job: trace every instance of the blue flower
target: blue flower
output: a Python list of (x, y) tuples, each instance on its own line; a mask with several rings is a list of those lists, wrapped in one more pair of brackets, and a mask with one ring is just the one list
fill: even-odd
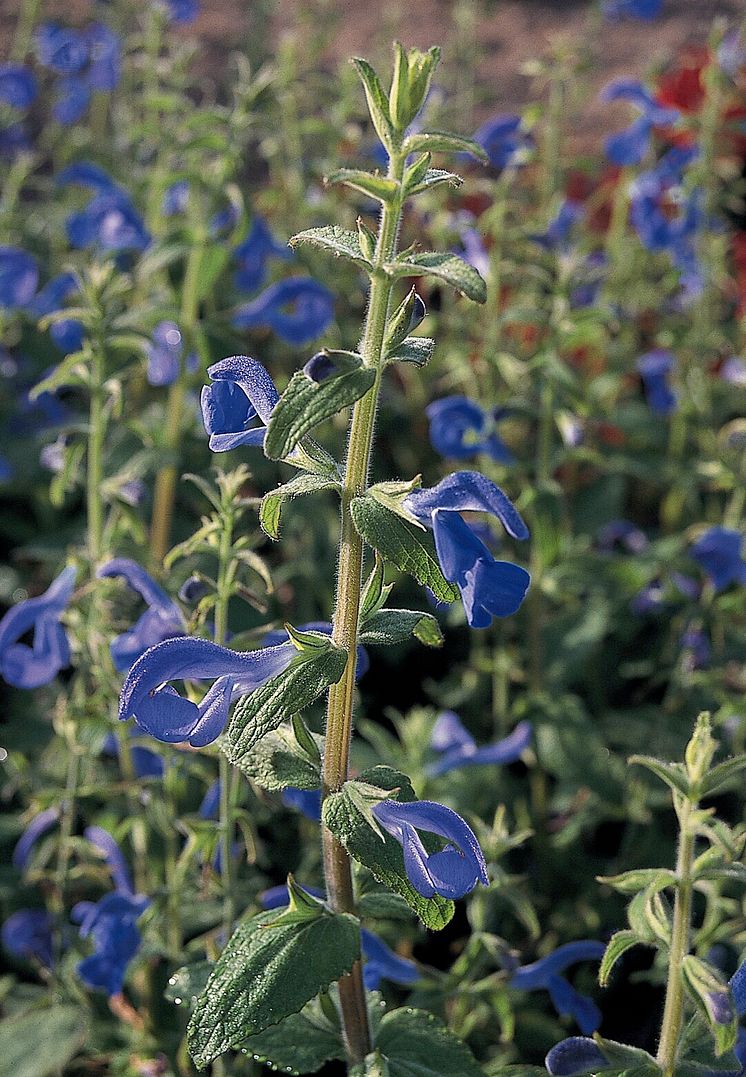
[(573, 1016), (583, 1033), (587, 1035), (598, 1029), (601, 1019), (600, 1011), (593, 1001), (577, 992), (561, 974), (570, 966), (578, 962), (590, 960), (601, 960), (606, 948), (603, 943), (592, 940), (570, 942), (560, 947), (547, 956), (533, 963), (514, 970), (508, 982), (508, 987), (528, 991), (543, 989), (547, 990), (558, 1014)]
[(692, 298), (701, 293), (703, 286), (703, 272), (696, 254), (696, 237), (703, 224), (702, 193), (698, 188), (684, 192), (681, 187), (684, 169), (698, 154), (697, 148), (674, 148), (665, 154), (655, 169), (639, 174), (630, 186), (630, 219), (643, 246), (650, 251), (667, 253), (673, 265), (679, 269), (685, 297)]
[(206, 792), (198, 809), (198, 813), (201, 818), (206, 820), (215, 819), (218, 817), (221, 792), (221, 781), (215, 780), (210, 786)]
[(553, 252), (561, 252), (567, 248), (571, 232), (576, 224), (584, 215), (584, 208), (579, 202), (565, 198), (561, 204), (555, 216), (550, 222), (545, 232), (538, 234), (531, 234), (530, 238), (546, 250)]
[[(70, 295), (78, 291), (78, 280), (72, 272), (65, 272), (51, 279), (36, 295), (28, 307), (29, 312), (38, 319), (62, 309), (65, 301)], [(65, 354), (79, 351), (83, 344), (84, 330), (80, 322), (74, 319), (66, 319), (61, 321), (54, 321), (50, 327), (50, 334), (55, 344)]]
[[(53, 582), (45, 593), (40, 596), (22, 601), (10, 609), (0, 621), (0, 671), (7, 683), (19, 688), (37, 688), (50, 682), (70, 662), (70, 649), (66, 634), (60, 622), (60, 616), (70, 601), (75, 583), (76, 569), (69, 565)], [(30, 629), (34, 630), (32, 647), (19, 641)]]
[(96, 826), (88, 826), (84, 832), (84, 836), (102, 855), (110, 871), (116, 890), (133, 894), (133, 887), (128, 865), (118, 844), (110, 833), (102, 827)]
[[(459, 228), (459, 236), (462, 246), (460, 256), (477, 270), (483, 278), (487, 278), (490, 271), (490, 258), (481, 233), (475, 228), (462, 222)], [(474, 220), (470, 214), (465, 215), (468, 220)]]
[(104, 251), (142, 250), (150, 244), (151, 237), (129, 195), (120, 189), (97, 194), (83, 210), (71, 214), (66, 221), (66, 229), (69, 241), (73, 247), (83, 249), (94, 246)]
[(532, 727), (530, 721), (523, 721), (518, 724), (510, 735), (491, 744), (479, 748), (458, 717), (453, 711), (445, 711), (439, 715), (432, 732), (430, 746), (443, 756), (427, 769), (431, 775), (439, 775), (461, 767), (473, 765), (503, 765), (516, 761), (530, 744), (532, 735)]
[(678, 395), (668, 385), (668, 376), (676, 366), (676, 357), (670, 352), (663, 349), (655, 349), (639, 357), (636, 366), (643, 381), (648, 405), (654, 414), (665, 416), (677, 410)]
[(40, 27), (36, 36), (37, 53), (42, 64), (59, 74), (55, 89), (55, 99), (52, 110), (55, 119), (65, 125), (73, 124), (81, 118), (89, 106), (93, 92), (107, 92), (113, 90), (119, 82), (121, 70), (121, 42), (119, 36), (103, 24), (95, 23), (81, 31), (65, 28), (55, 24), (46, 24)]
[(56, 179), (57, 186), (65, 186), (73, 184), (85, 187), (97, 193), (108, 193), (120, 190), (117, 184), (103, 168), (90, 161), (79, 161), (69, 165), (60, 172)]
[(727, 382), (742, 387), (746, 387), (746, 362), (739, 356), (734, 355), (725, 359), (720, 369), (720, 377)]
[(720, 527), (714, 527), (701, 536), (691, 549), (691, 556), (704, 571), (717, 591), (723, 590), (733, 583), (746, 584), (746, 563), (742, 557), (743, 537), (742, 533), (736, 530)]
[(176, 181), (167, 188), (164, 193), (162, 202), (161, 211), (164, 217), (170, 217), (184, 212), (187, 208), (189, 199), (190, 187), (189, 180), (183, 180)]
[[(176, 637), (160, 643), (138, 658), (127, 674), (120, 697), (119, 720), (134, 717), (139, 726), (157, 739), (166, 742), (188, 742), (194, 747), (201, 747), (214, 741), (223, 731), (233, 699), (246, 695), (286, 669), (297, 652), (293, 644), (289, 642), (276, 647), (239, 653), (206, 640), (188, 637)], [(179, 695), (169, 684), (171, 680), (215, 680), (199, 705)]]
[(12, 864), (20, 870), (25, 870), (32, 850), (38, 839), (57, 823), (60, 813), (58, 807), (50, 807), (38, 813), (33, 817), (19, 840), (15, 845), (12, 856)]
[(608, 84), (601, 92), (601, 100), (607, 102), (622, 100), (628, 101), (640, 111), (641, 115), (625, 130), (609, 137), (605, 143), (606, 156), (615, 165), (626, 166), (640, 163), (646, 155), (650, 147), (652, 130), (656, 126), (666, 126), (675, 123), (679, 116), (678, 110), (661, 106), (647, 88), (640, 81), (628, 79), (618, 79)]
[(165, 6), (170, 19), (174, 24), (185, 25), (195, 20), (199, 13), (200, 4), (198, 0), (165, 0)]
[(38, 89), (36, 77), (30, 69), (21, 64), (15, 63), (2, 63), (0, 67), (0, 101), (16, 109), (23, 110), (27, 109), (37, 97)]
[(183, 358), (183, 339), (179, 327), (172, 321), (162, 321), (153, 329), (152, 338), (146, 350), (148, 360), (147, 379), (152, 386), (163, 386), (172, 384), (179, 376), (183, 362), (187, 372), (194, 373), (198, 369), (199, 359), (194, 352)]
[(267, 273), (267, 262), (272, 256), (287, 260), (292, 259), (293, 255), (289, 248), (275, 239), (264, 219), (256, 213), (253, 218), (250, 230), (245, 240), (234, 249), (234, 256), (238, 267), (234, 276), (236, 288), (243, 291), (253, 292), (264, 284)]
[(500, 439), (495, 431), (495, 423), (506, 415), (502, 409), (486, 410), (466, 397), (454, 395), (433, 402), (425, 409), (430, 422), (430, 439), (434, 449), (446, 458), (464, 459), (483, 452), (499, 463), (509, 464), (514, 462), (513, 455)]
[(481, 125), (473, 135), (474, 140), (481, 145), (487, 154), (493, 167), (498, 170), (524, 163), (532, 146), (531, 138), (522, 128), (522, 118), (515, 114), (498, 114)]
[(660, 612), (665, 605), (664, 595), (665, 593), (663, 584), (659, 577), (655, 577), (633, 597), (630, 603), (630, 609), (637, 617)]
[(321, 815), (321, 790), (303, 790), (288, 786), (282, 793), (282, 801), (285, 806), (299, 812), (312, 821), (320, 821)]
[(149, 575), (144, 569), (129, 558), (114, 558), (97, 570), (97, 578), (122, 577), (129, 587), (144, 599), (148, 607), (131, 629), (115, 638), (109, 646), (116, 671), (125, 672), (149, 648), (169, 638), (183, 634), (187, 626), (178, 606)]
[(66, 28), (54, 23), (45, 23), (38, 27), (35, 37), (37, 56), (40, 63), (57, 73), (67, 75), (77, 73), (84, 69), (89, 57), (89, 49), (81, 32)]
[(610, 19), (634, 18), (646, 21), (651, 21), (658, 17), (661, 11), (663, 0), (603, 0), (602, 9), (605, 16)]
[[(133, 745), (129, 750), (135, 777), (140, 778), (162, 778), (165, 767), (163, 758), (155, 752), (140, 745)], [(101, 750), (108, 755), (120, 756), (120, 742), (114, 733), (109, 733), (105, 739)], [(137, 728), (132, 728), (129, 732), (130, 737), (137, 737)]]
[(701, 626), (690, 624), (680, 638), (680, 645), (684, 653), (684, 665), (689, 672), (707, 668), (710, 663), (712, 648), (709, 638)]
[(629, 520), (620, 519), (611, 521), (602, 527), (597, 534), (596, 541), (598, 549), (606, 553), (611, 553), (617, 545), (621, 546), (631, 553), (641, 553), (648, 547), (648, 540), (643, 531)]
[(546, 1057), (545, 1064), (547, 1071), (554, 1077), (574, 1077), (598, 1070), (608, 1069), (610, 1065), (594, 1040), (584, 1037), (569, 1037), (553, 1047)]
[(0, 308), (12, 310), (26, 307), (31, 301), (36, 291), (39, 275), (38, 266), (35, 258), (19, 248), (8, 246), (0, 246)]
[(228, 451), (240, 446), (262, 446), (268, 422), (279, 395), (267, 371), (258, 361), (246, 356), (232, 356), (212, 365), (207, 372), (214, 384), (202, 387), (201, 406), (205, 429), (209, 436), (209, 448), (215, 452)]
[(22, 909), (14, 913), (4, 921), (0, 935), (3, 946), (8, 953), (16, 957), (37, 959), (44, 967), (51, 968), (53, 964), (52, 918), (46, 910), (38, 909)]
[(522, 602), (530, 582), (530, 576), (523, 568), (509, 562), (497, 561), (460, 515), (464, 511), (488, 512), (500, 520), (509, 534), (518, 539), (528, 538), (528, 530), (520, 515), (505, 494), (493, 483), (477, 472), (455, 472), (430, 489), (415, 490), (404, 500), (404, 506), (421, 523), (433, 529), (437, 554), (445, 578), (458, 585), (468, 623), (473, 627), (489, 627), (493, 616), (504, 617), (516, 612)]
[[(441, 804), (429, 801), (402, 802), (387, 798), (375, 805), (371, 811), (377, 822), (402, 845), (406, 875), (413, 886), (423, 897), (430, 898), (436, 894), (456, 900), (469, 892), (480, 882), (487, 886), (489, 882), (484, 857), (476, 837), (470, 827), (456, 812)], [(442, 836), (448, 843), (443, 850), (433, 853), (427, 852), (417, 831), (422, 830)]]
[(299, 346), (309, 343), (323, 333), (334, 318), (334, 295), (325, 287), (310, 277), (288, 277), (272, 285), (250, 302), (237, 308), (231, 323), (237, 328), (269, 327), (286, 343)]

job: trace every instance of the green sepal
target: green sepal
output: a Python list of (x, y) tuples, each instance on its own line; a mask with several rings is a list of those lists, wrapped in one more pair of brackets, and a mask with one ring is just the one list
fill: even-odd
[(321, 476), (310, 473), (301, 473), (291, 480), (264, 495), (261, 502), (259, 513), (259, 518), (262, 529), (271, 539), (275, 540), (279, 538), (282, 509), (286, 500), (328, 489), (340, 490), (340, 483), (332, 477)]
[(353, 499), (350, 512), (357, 531), (373, 549), (377, 550), (384, 558), (431, 590), (438, 600), (449, 603), (454, 602), (459, 596), (457, 587), (447, 581), (441, 570), (431, 533), (410, 522), (383, 504), (373, 496), (365, 496)]
[(294, 235), (289, 241), (289, 246), (294, 247), (302, 244), (306, 244), (329, 251), (337, 257), (343, 258), (368, 269), (372, 268), (371, 263), (362, 250), (358, 233), (333, 225), (308, 229)]
[[(453, 1034), (434, 1014), (421, 1010), (401, 1007), (384, 1015), (375, 1039), (375, 1048), (387, 1060), (389, 1077), (461, 1077), (483, 1077), (483, 1072), (467, 1045)], [(361, 1070), (368, 1077), (372, 1071)]]
[(324, 903), (320, 901), (297, 884), (293, 875), (289, 872), (286, 882), (288, 894), (288, 905), (282, 911), (280, 916), (273, 922), (272, 929), (279, 925), (285, 925), (295, 923), (301, 923), (316, 919), (323, 916), (326, 910)]
[(407, 154), (426, 151), (433, 153), (438, 152), (452, 154), (467, 153), (485, 164), (489, 164), (489, 157), (483, 147), (473, 139), (448, 132), (435, 130), (419, 132), (408, 136), (403, 145), (402, 150)]
[(400, 185), (398, 181), (391, 179), (376, 172), (372, 173), (364, 170), (341, 168), (329, 174), (325, 179), (326, 185), (345, 185), (385, 204), (393, 202), (398, 196), (400, 191)]
[[(718, 1058), (735, 1045), (738, 1029), (738, 1018), (728, 984), (717, 970), (707, 963), (694, 955), (688, 954), (683, 959), (681, 971), (688, 991), (697, 1004), (701, 1014), (705, 1017), (715, 1044), (715, 1053)], [(714, 1000), (717, 996), (720, 1000), (720, 1005)], [(725, 1021), (717, 1019), (727, 1017)]]
[(397, 609), (380, 609), (365, 620), (361, 626), (360, 642), (366, 645), (393, 645), (403, 642), (412, 637), (417, 639), (426, 646), (438, 647), (443, 644), (444, 638), (438, 622), (434, 616), (425, 612)]
[(360, 955), (359, 921), (347, 914), (333, 914), (321, 906), (319, 915), (283, 923), (284, 910), (273, 910), (241, 923), (231, 937), (216, 964), (205, 991), (196, 1005), (187, 1032), (189, 1050), (197, 1068), (202, 1069), (230, 1048), (239, 1048), (249, 1036), (256, 1035), (290, 1015), (298, 1012), (321, 991), (348, 972)]
[(319, 633), (319, 644), (317, 648), (299, 654), (287, 669), (239, 700), (227, 729), (220, 741), (220, 747), (231, 763), (240, 767), (244, 758), (261, 739), (314, 701), (331, 685), (341, 679), (347, 660), (347, 652), (333, 645), (329, 637)]
[(351, 61), (355, 67), (363, 85), (371, 119), (378, 135), (385, 148), (390, 152), (394, 145), (394, 131), (389, 110), (389, 105), (378, 75), (370, 64), (364, 59), (355, 57)]
[(403, 133), (423, 107), (431, 84), (433, 74), (440, 60), (441, 52), (439, 46), (432, 46), (425, 52), (417, 48), (406, 50), (397, 42), (395, 46), (395, 58), (394, 75), (389, 99), (390, 113), (394, 126)]
[[(433, 930), (440, 930), (450, 921), (454, 913), (454, 902), (438, 896), (428, 899), (419, 894), (408, 880), (404, 866), (402, 847), (391, 835), (379, 830), (380, 836), (371, 828), (357, 804), (359, 796), (350, 796), (349, 781), (341, 790), (326, 797), (322, 809), (323, 822), (354, 859), (368, 868), (379, 882), (402, 897), (425, 925)], [(368, 787), (379, 793), (381, 799), (393, 790), (397, 790), (394, 800), (408, 802), (416, 799), (409, 779), (403, 774), (389, 767), (377, 766), (362, 773), (355, 783), (361, 793)], [(423, 834), (423, 843), (428, 849), (429, 835)]]
[(634, 931), (623, 930), (614, 933), (608, 943), (598, 971), (598, 979), (601, 987), (607, 987), (612, 968), (626, 951), (643, 942)]
[(471, 300), (482, 304), (486, 302), (487, 296), (486, 283), (476, 269), (458, 256), (451, 253), (430, 252), (414, 253), (405, 252), (395, 261), (385, 266), (386, 271), (394, 278), (416, 276), (433, 276), (443, 281)]
[(386, 357), (386, 363), (403, 362), (413, 363), (418, 366), (424, 366), (432, 357), (435, 347), (435, 340), (428, 337), (408, 337), (391, 352)]
[(393, 588), (393, 584), (387, 584), (385, 580), (385, 561), (376, 550), (374, 565), (364, 587), (361, 598), (360, 615), (361, 622), (378, 611), (386, 602)]
[(333, 360), (336, 370), (320, 382), (316, 382), (302, 371), (296, 371), (273, 409), (264, 443), (265, 454), (271, 459), (279, 460), (288, 457), (300, 440), (319, 424), (354, 403), (368, 392), (375, 382), (376, 374), (374, 369), (363, 365), (362, 359), (357, 353), (324, 349), (323, 353)]
[(425, 316), (426, 310), (423, 302), (418, 296), (414, 285), (410, 291), (390, 317), (387, 326), (383, 349), (385, 354), (396, 349), (421, 322)]
[(366, 225), (362, 217), (358, 217), (357, 222), (359, 244), (365, 258), (372, 263), (375, 253), (377, 241), (377, 237)]
[[(237, 765), (241, 771), (261, 788), (274, 793), (280, 792), (290, 787), (311, 791), (319, 789), (321, 785), (320, 767), (300, 747), (294, 734), (285, 726), (267, 734), (248, 752), (243, 755)], [(323, 738), (318, 735), (312, 735), (318, 751), (323, 750)]]
[(353, 1066), (349, 1072), (349, 1077), (391, 1077), (391, 1073), (386, 1058), (377, 1050), (367, 1055), (363, 1061)]
[(661, 1073), (660, 1069), (655, 1060), (650, 1054), (642, 1049), (601, 1037), (598, 1033), (594, 1033), (593, 1038), (612, 1067), (612, 1072), (627, 1075), (627, 1077), (652, 1077)]

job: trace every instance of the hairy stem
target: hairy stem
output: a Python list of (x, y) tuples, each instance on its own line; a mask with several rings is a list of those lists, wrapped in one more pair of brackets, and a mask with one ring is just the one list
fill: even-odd
[[(341, 788), (347, 777), (353, 718), (358, 628), (362, 585), (363, 541), (355, 529), (350, 510), (352, 500), (366, 491), (381, 375), (381, 358), (393, 281), (382, 268), (395, 253), (401, 216), (401, 201), (384, 205), (380, 220), (366, 321), (361, 350), (364, 362), (376, 369), (376, 381), (367, 394), (355, 404), (350, 427), (342, 501), (336, 601), (333, 623), (333, 641), (348, 652), (347, 663), (342, 678), (329, 692), (324, 763), (322, 780), (324, 796)], [(370, 1050), (370, 1037), (361, 963), (357, 962), (350, 974), (339, 982), (343, 1033), (349, 1061), (353, 1064), (361, 1062)], [(324, 870), (328, 899), (334, 911), (355, 913), (355, 901), (350, 860), (346, 851), (326, 828), (322, 828)], [(405, 163), (400, 154), (393, 154), (390, 161), (389, 176), (400, 181)]]
[[(234, 832), (233, 801), (234, 769), (222, 751), (219, 756), (219, 775), (220, 787), (219, 810), (220, 870), (223, 895), (223, 930), (226, 941), (232, 933), (235, 916), (234, 881), (232, 848)], [(234, 521), (232, 512), (229, 508), (223, 515), (223, 527), (220, 544), (214, 627), (214, 641), (221, 646), (226, 644), (228, 628), (228, 607), (230, 596), (230, 581), (229, 577)]]
[(682, 975), (682, 963), (689, 950), (693, 890), (691, 876), (694, 847), (694, 837), (688, 822), (693, 805), (686, 799), (679, 814), (680, 833), (676, 872), (677, 876), (677, 886), (674, 909), (665, 1004), (657, 1059), (665, 1077), (675, 1077), (676, 1053), (683, 1020), (684, 989)]

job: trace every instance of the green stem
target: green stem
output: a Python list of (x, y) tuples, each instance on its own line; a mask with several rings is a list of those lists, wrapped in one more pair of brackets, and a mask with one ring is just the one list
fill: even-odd
[(684, 990), (682, 974), (682, 963), (689, 950), (693, 889), (691, 876), (694, 848), (694, 837), (688, 824), (693, 804), (687, 799), (683, 804), (679, 815), (680, 833), (676, 872), (677, 876), (677, 888), (674, 907), (666, 996), (657, 1060), (665, 1077), (675, 1077), (676, 1055), (683, 1019)]
[[(353, 499), (366, 491), (381, 375), (381, 359), (393, 281), (382, 268), (395, 254), (401, 215), (401, 200), (384, 205), (380, 220), (366, 321), (361, 350), (364, 362), (376, 369), (376, 380), (370, 391), (354, 405), (350, 428), (342, 500), (336, 600), (333, 622), (333, 641), (348, 652), (347, 663), (342, 678), (329, 692), (322, 785), (324, 796), (341, 788), (347, 778), (353, 719), (358, 628), (362, 585), (363, 541), (353, 524), (350, 508)], [(370, 1038), (366, 1000), (360, 961), (339, 983), (343, 1035), (350, 1064), (359, 1064), (370, 1051)], [(350, 858), (346, 851), (325, 826), (322, 831), (326, 890), (331, 907), (338, 912), (356, 913)], [(389, 177), (401, 181), (404, 165), (401, 154), (391, 154)]]
[[(226, 941), (232, 933), (235, 916), (234, 879), (232, 849), (234, 830), (233, 795), (234, 769), (222, 751), (219, 756), (219, 777), (220, 787), (219, 810), (219, 832), (221, 863), (221, 879), (223, 894), (223, 929)], [(228, 628), (228, 608), (230, 596), (230, 562), (232, 547), (234, 519), (230, 506), (223, 515), (223, 527), (220, 544), (214, 626), (214, 641), (221, 646), (225, 644)]]
[(21, 7), (14, 40), (9, 60), (16, 62), (23, 62), (29, 50), (34, 27), (37, 21), (37, 17), (41, 4), (41, 0), (25, 0)]
[(101, 557), (104, 519), (104, 508), (101, 493), (103, 477), (103, 452), (106, 430), (104, 409), (105, 403), (105, 360), (102, 340), (97, 340), (94, 344), (91, 369), (92, 379), (89, 409), (88, 446), (87, 463), (87, 511), (88, 551), (92, 572)]

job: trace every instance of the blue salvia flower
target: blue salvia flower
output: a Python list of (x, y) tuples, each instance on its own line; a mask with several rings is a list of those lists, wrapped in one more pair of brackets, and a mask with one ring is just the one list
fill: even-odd
[(110, 649), (115, 668), (120, 672), (125, 672), (145, 651), (166, 639), (183, 634), (186, 628), (185, 620), (178, 606), (139, 564), (128, 558), (114, 558), (97, 570), (97, 578), (123, 578), (128, 587), (144, 599), (148, 607), (131, 628), (113, 639)]
[(21, 909), (10, 915), (3, 923), (0, 936), (3, 946), (8, 953), (15, 957), (38, 960), (46, 968), (53, 967), (53, 919), (45, 909)]
[(607, 18), (612, 19), (633, 18), (648, 21), (656, 19), (661, 14), (663, 0), (602, 0), (602, 11)]
[(187, 373), (195, 373), (200, 363), (198, 357), (194, 352), (183, 357), (183, 337), (177, 324), (172, 321), (162, 321), (154, 328), (151, 340), (146, 349), (148, 363), (147, 372), (147, 380), (153, 386), (164, 386), (172, 384), (179, 376), (183, 363)]
[(490, 274), (490, 257), (482, 235), (471, 223), (474, 219), (472, 214), (457, 214), (459, 237), (462, 247), (458, 253), (467, 263), (471, 265), (485, 278)]
[(262, 446), (268, 422), (279, 395), (271, 378), (260, 362), (247, 356), (234, 356), (220, 361), (209, 368), (207, 373), (214, 383), (202, 388), (201, 405), (205, 429), (209, 436), (209, 448), (215, 452), (228, 451), (240, 446)]
[[(28, 308), (30, 314), (39, 319), (62, 309), (66, 300), (71, 295), (78, 291), (78, 280), (72, 272), (65, 272), (55, 277), (38, 291)], [(83, 325), (73, 318), (53, 322), (50, 327), (50, 335), (59, 349), (65, 354), (79, 351), (82, 346), (84, 335)]]
[(2, 63), (0, 67), (0, 102), (20, 110), (27, 110), (36, 98), (38, 93), (38, 86), (36, 78), (33, 72), (22, 64), (14, 63)]
[(665, 605), (665, 591), (663, 583), (660, 578), (656, 577), (633, 597), (630, 603), (630, 609), (636, 616), (644, 616), (660, 612)]
[[(7, 683), (19, 688), (37, 688), (50, 682), (70, 661), (69, 641), (59, 619), (72, 597), (76, 575), (75, 567), (68, 566), (53, 582), (45, 593), (40, 596), (22, 601), (10, 609), (0, 621), (0, 671)], [(19, 642), (22, 636), (33, 628), (34, 633), (32, 646)]]
[(237, 267), (234, 277), (236, 288), (242, 291), (253, 292), (264, 284), (267, 274), (267, 263), (272, 256), (289, 261), (293, 256), (288, 246), (277, 241), (272, 234), (265, 220), (260, 215), (254, 214), (250, 230), (245, 240), (235, 248), (233, 252)]
[(37, 54), (41, 63), (55, 72), (58, 76), (52, 113), (55, 119), (65, 126), (77, 122), (87, 110), (94, 92), (109, 92), (117, 86), (121, 71), (121, 42), (119, 36), (103, 24), (95, 23), (80, 31), (50, 23), (40, 26), (36, 35)]
[[(232, 700), (249, 693), (286, 669), (298, 651), (290, 642), (271, 648), (239, 653), (207, 640), (179, 636), (160, 643), (138, 658), (127, 674), (120, 697), (119, 720), (134, 717), (139, 726), (157, 739), (166, 742), (188, 742), (195, 747), (202, 747), (214, 741), (224, 729)], [(167, 683), (173, 680), (214, 680), (199, 706), (180, 695)]]
[(22, 871), (26, 868), (33, 848), (37, 841), (58, 822), (60, 813), (59, 808), (55, 807), (50, 807), (36, 814), (31, 820), (13, 849), (12, 862), (15, 867)]
[(684, 666), (689, 672), (708, 668), (710, 663), (712, 648), (710, 640), (706, 633), (700, 625), (690, 624), (682, 635), (679, 643), (684, 653)]
[(304, 790), (293, 787), (287, 787), (282, 793), (281, 799), (284, 805), (289, 808), (297, 811), (312, 821), (320, 821), (321, 815), (321, 790)]
[(70, 215), (66, 221), (66, 229), (69, 240), (73, 247), (82, 249), (94, 246), (106, 251), (142, 250), (150, 244), (151, 237), (129, 194), (112, 179), (105, 170), (89, 161), (73, 163), (61, 172), (57, 180), (59, 186), (74, 184), (89, 188), (95, 193), (85, 208)]
[(461, 767), (476, 765), (504, 765), (516, 761), (531, 743), (532, 727), (530, 721), (523, 721), (518, 724), (510, 735), (491, 744), (479, 748), (454, 711), (445, 711), (439, 715), (433, 729), (430, 745), (435, 751), (442, 753), (440, 759), (428, 768), (428, 772), (433, 775), (440, 775)]
[(546, 1056), (545, 1065), (548, 1072), (555, 1077), (572, 1077), (610, 1068), (610, 1064), (606, 1059), (598, 1046), (593, 1039), (582, 1037), (569, 1037), (554, 1046)]
[(189, 181), (184, 179), (176, 181), (167, 188), (164, 193), (161, 208), (162, 216), (169, 217), (185, 212), (188, 206), (190, 189)]
[(102, 827), (96, 826), (88, 826), (84, 832), (84, 836), (102, 855), (112, 876), (116, 890), (130, 894), (134, 893), (130, 872), (125, 858), (118, 844), (110, 833)]
[(668, 379), (670, 374), (676, 367), (676, 358), (671, 352), (664, 349), (655, 349), (639, 357), (636, 364), (637, 369), (643, 381), (647, 401), (651, 411), (655, 414), (665, 416), (670, 414), (677, 409), (678, 400), (676, 392), (670, 388)]
[(334, 296), (326, 287), (309, 277), (288, 277), (272, 285), (250, 302), (237, 308), (232, 319), (232, 324), (238, 329), (269, 327), (286, 343), (297, 346), (305, 345), (322, 334), (334, 319)]
[(716, 591), (724, 590), (733, 583), (746, 584), (746, 563), (741, 554), (743, 543), (743, 536), (740, 531), (722, 527), (715, 527), (710, 529), (700, 537), (691, 549), (691, 556), (707, 575)]
[(582, 261), (578, 270), (578, 281), (574, 286), (570, 294), (570, 304), (573, 309), (591, 307), (595, 305), (603, 282), (608, 260), (606, 253), (600, 250), (596, 250), (587, 255)]
[(479, 404), (462, 396), (454, 395), (433, 402), (425, 409), (430, 423), (430, 439), (434, 449), (446, 458), (464, 459), (483, 452), (499, 463), (510, 464), (514, 462), (514, 456), (498, 436), (494, 425), (507, 414), (503, 409), (484, 410)]
[(643, 160), (650, 148), (652, 131), (655, 126), (667, 126), (676, 122), (679, 117), (679, 110), (661, 106), (649, 90), (639, 80), (619, 79), (608, 84), (601, 91), (600, 97), (603, 102), (627, 101), (639, 110), (640, 116), (626, 129), (607, 138), (605, 144), (606, 155), (611, 163), (621, 166), (627, 166), (637, 164)]
[[(163, 758), (155, 752), (141, 745), (132, 745), (129, 750), (131, 760), (134, 773), (137, 778), (160, 778), (164, 775), (165, 766)], [(120, 756), (120, 745), (119, 741), (114, 733), (109, 733), (102, 744), (102, 750), (106, 755)], [(138, 731), (134, 728), (130, 730), (130, 737), (136, 736)]]
[(26, 308), (33, 298), (37, 287), (39, 276), (38, 266), (35, 258), (20, 248), (8, 246), (0, 246), (0, 308), (11, 310)]
[[(401, 844), (407, 877), (415, 889), (424, 897), (431, 898), (436, 894), (453, 899), (462, 898), (480, 882), (487, 886), (489, 882), (484, 857), (476, 837), (466, 822), (453, 810), (436, 802), (426, 801), (402, 802), (386, 799), (372, 807), (372, 813), (377, 822)], [(433, 853), (427, 853), (417, 830), (437, 834), (448, 842), (443, 850)]]
[(546, 250), (557, 253), (565, 251), (568, 247), (573, 228), (580, 221), (584, 214), (584, 207), (577, 201), (565, 199), (561, 204), (556, 214), (549, 224), (545, 232), (537, 234), (531, 234), (530, 238)]
[(459, 588), (468, 623), (477, 628), (490, 626), (493, 616), (504, 617), (516, 612), (522, 602), (530, 582), (530, 576), (524, 569), (510, 562), (496, 561), (488, 549), (461, 517), (460, 512), (487, 512), (499, 519), (509, 534), (516, 539), (526, 539), (529, 533), (524, 521), (503, 491), (478, 472), (455, 472), (432, 488), (412, 491), (404, 501), (404, 506), (422, 524), (433, 529), (437, 554), (444, 576)]
[(83, 34), (76, 30), (63, 27), (55, 23), (45, 23), (38, 27), (35, 37), (36, 52), (40, 63), (58, 74), (69, 75), (78, 73), (84, 69), (89, 59), (89, 50)]
[(88, 188), (96, 193), (107, 193), (121, 189), (108, 173), (100, 166), (90, 161), (79, 161), (66, 166), (58, 175), (55, 182), (57, 186), (67, 186), (73, 184)]
[(509, 987), (526, 991), (541, 989), (547, 990), (558, 1014), (573, 1016), (584, 1034), (588, 1035), (598, 1029), (602, 1015), (593, 1000), (577, 992), (562, 974), (568, 967), (581, 961), (594, 960), (600, 961), (606, 949), (603, 943), (591, 939), (564, 944), (544, 958), (514, 970), (508, 982)]
[[(329, 622), (313, 621), (296, 626), (299, 632), (317, 632), (332, 636), (332, 626)], [(370, 668), (370, 661), (368, 653), (364, 646), (360, 644), (357, 649), (356, 680), (360, 679)], [(287, 635), (284, 629), (274, 629), (266, 633), (262, 638), (261, 647), (270, 647), (286, 641)]]
[(600, 529), (596, 538), (596, 544), (599, 550), (606, 553), (610, 553), (619, 545), (631, 553), (640, 554), (648, 547), (648, 540), (643, 531), (633, 523), (624, 519), (617, 519), (609, 522)]
[(480, 144), (487, 154), (493, 168), (501, 171), (509, 167), (524, 163), (528, 157), (533, 144), (530, 136), (522, 127), (521, 117), (516, 114), (499, 114), (484, 122), (473, 135), (473, 139)]
[(174, 24), (183, 25), (189, 24), (195, 20), (199, 13), (200, 5), (198, 0), (165, 0), (165, 7), (170, 19)]

